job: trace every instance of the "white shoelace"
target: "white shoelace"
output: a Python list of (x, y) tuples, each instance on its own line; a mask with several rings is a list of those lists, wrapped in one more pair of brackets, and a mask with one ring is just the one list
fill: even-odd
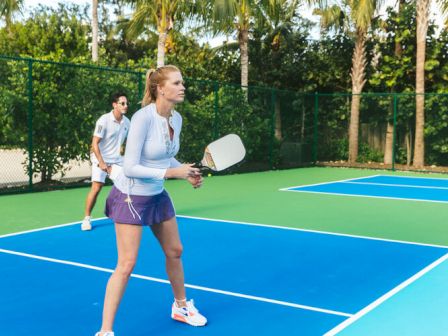
[[(128, 203), (129, 212), (130, 211), (134, 219), (136, 214), (140, 221), (141, 219), (141, 217), (133, 205), (133, 202), (130, 195), (131, 184), (133, 184), (133, 179), (130, 179), (128, 184), (127, 193), (127, 197), (124, 201)], [(134, 216), (134, 212), (135, 214)]]

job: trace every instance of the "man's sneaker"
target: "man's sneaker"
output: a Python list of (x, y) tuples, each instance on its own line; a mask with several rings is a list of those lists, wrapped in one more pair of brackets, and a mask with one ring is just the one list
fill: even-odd
[(81, 230), (84, 231), (88, 231), (92, 229), (91, 222), (91, 218), (90, 216), (86, 216), (83, 220), (81, 226)]
[(97, 336), (114, 336), (114, 332), (108, 331), (110, 332), (98, 332), (94, 335)]
[(203, 326), (207, 323), (207, 319), (202, 315), (199, 312), (194, 305), (194, 300), (189, 300), (191, 301), (187, 301), (187, 307), (178, 307), (176, 302), (173, 303), (171, 317), (175, 320), (186, 323), (193, 326)]

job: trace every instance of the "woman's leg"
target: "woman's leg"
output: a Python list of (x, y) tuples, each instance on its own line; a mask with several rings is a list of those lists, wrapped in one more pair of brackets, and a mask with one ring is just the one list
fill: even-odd
[[(182, 250), (183, 248), (180, 239), (177, 222), (175, 217), (161, 223), (152, 225), (151, 228), (155, 236), (158, 240), (163, 250), (166, 257), (166, 269), (173, 291), (175, 299), (180, 300), (184, 300), (186, 296), (184, 284), (184, 273), (181, 258)], [(182, 306), (186, 305), (185, 300), (177, 303)]]
[(174, 217), (159, 224), (151, 226), (155, 236), (159, 241), (166, 257), (166, 268), (172, 287), (176, 303), (172, 307), (171, 317), (176, 320), (195, 326), (203, 326), (207, 323), (207, 319), (199, 313), (192, 300), (186, 302), (186, 297), (184, 281), (184, 273), (181, 259), (182, 249), (176, 218)]
[(116, 313), (126, 287), (129, 278), (132, 272), (136, 262), (142, 234), (142, 227), (137, 225), (123, 224), (115, 224), (116, 235), (118, 255), (117, 265), (107, 284), (103, 310), (103, 318), (101, 331), (112, 331)]

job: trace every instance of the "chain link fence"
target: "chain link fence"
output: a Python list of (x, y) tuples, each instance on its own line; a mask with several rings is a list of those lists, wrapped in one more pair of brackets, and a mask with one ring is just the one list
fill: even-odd
[[(96, 120), (111, 109), (110, 96), (115, 91), (125, 91), (131, 103), (128, 112), (128, 118), (139, 109), (144, 87), (145, 76), (143, 72), (21, 58), (0, 56), (0, 118), (2, 125), (0, 133), (0, 193), (55, 189), (90, 184), (90, 165), (89, 158), (91, 138)], [(205, 146), (212, 141), (228, 133), (236, 133), (242, 138), (247, 150), (247, 155), (243, 163), (224, 172), (229, 173), (266, 170), (304, 165), (311, 162), (311, 139), (312, 111), (304, 107), (304, 95), (262, 87), (241, 88), (237, 85), (186, 78), (187, 96), (186, 101), (175, 108), (183, 115), (184, 120), (179, 159), (186, 162), (199, 161), (202, 157)], [(306, 132), (300, 123), (306, 120), (307, 126)], [(278, 123), (276, 132), (276, 120), (283, 120), (283, 127)]]
[[(94, 125), (98, 118), (111, 110), (110, 94), (124, 90), (130, 102), (128, 118), (139, 109), (144, 87), (145, 73), (137, 71), (0, 56), (0, 193), (54, 189), (90, 184), (89, 152)], [(348, 94), (308, 94), (271, 88), (251, 86), (246, 88), (232, 84), (186, 78), (187, 95), (185, 101), (175, 108), (183, 115), (183, 130), (181, 138), (181, 150), (178, 157), (181, 161), (194, 162), (201, 159), (205, 145), (228, 133), (240, 134), (248, 154), (243, 162), (224, 173), (233, 173), (291, 168), (314, 164), (338, 165), (346, 162), (348, 155), (348, 131), (352, 96)], [(412, 160), (415, 122), (415, 94), (365, 94), (361, 95), (358, 163), (375, 163), (384, 168), (395, 169), (396, 165), (409, 166)], [(425, 161), (431, 165), (448, 165), (448, 108), (446, 102), (448, 94), (426, 94), (425, 99)]]

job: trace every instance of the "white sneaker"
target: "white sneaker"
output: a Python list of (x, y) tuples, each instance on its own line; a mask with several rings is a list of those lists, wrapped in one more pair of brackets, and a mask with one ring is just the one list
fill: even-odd
[(92, 229), (91, 222), (91, 218), (90, 216), (86, 216), (83, 220), (81, 226), (81, 230), (84, 231), (88, 231)]
[(194, 305), (194, 300), (189, 300), (191, 301), (187, 301), (187, 307), (178, 307), (176, 302), (173, 303), (171, 317), (175, 320), (186, 323), (193, 326), (203, 326), (207, 323), (207, 319), (202, 315), (199, 312)]
[(97, 336), (114, 336), (114, 332), (109, 331), (107, 332), (98, 332), (94, 335)]

